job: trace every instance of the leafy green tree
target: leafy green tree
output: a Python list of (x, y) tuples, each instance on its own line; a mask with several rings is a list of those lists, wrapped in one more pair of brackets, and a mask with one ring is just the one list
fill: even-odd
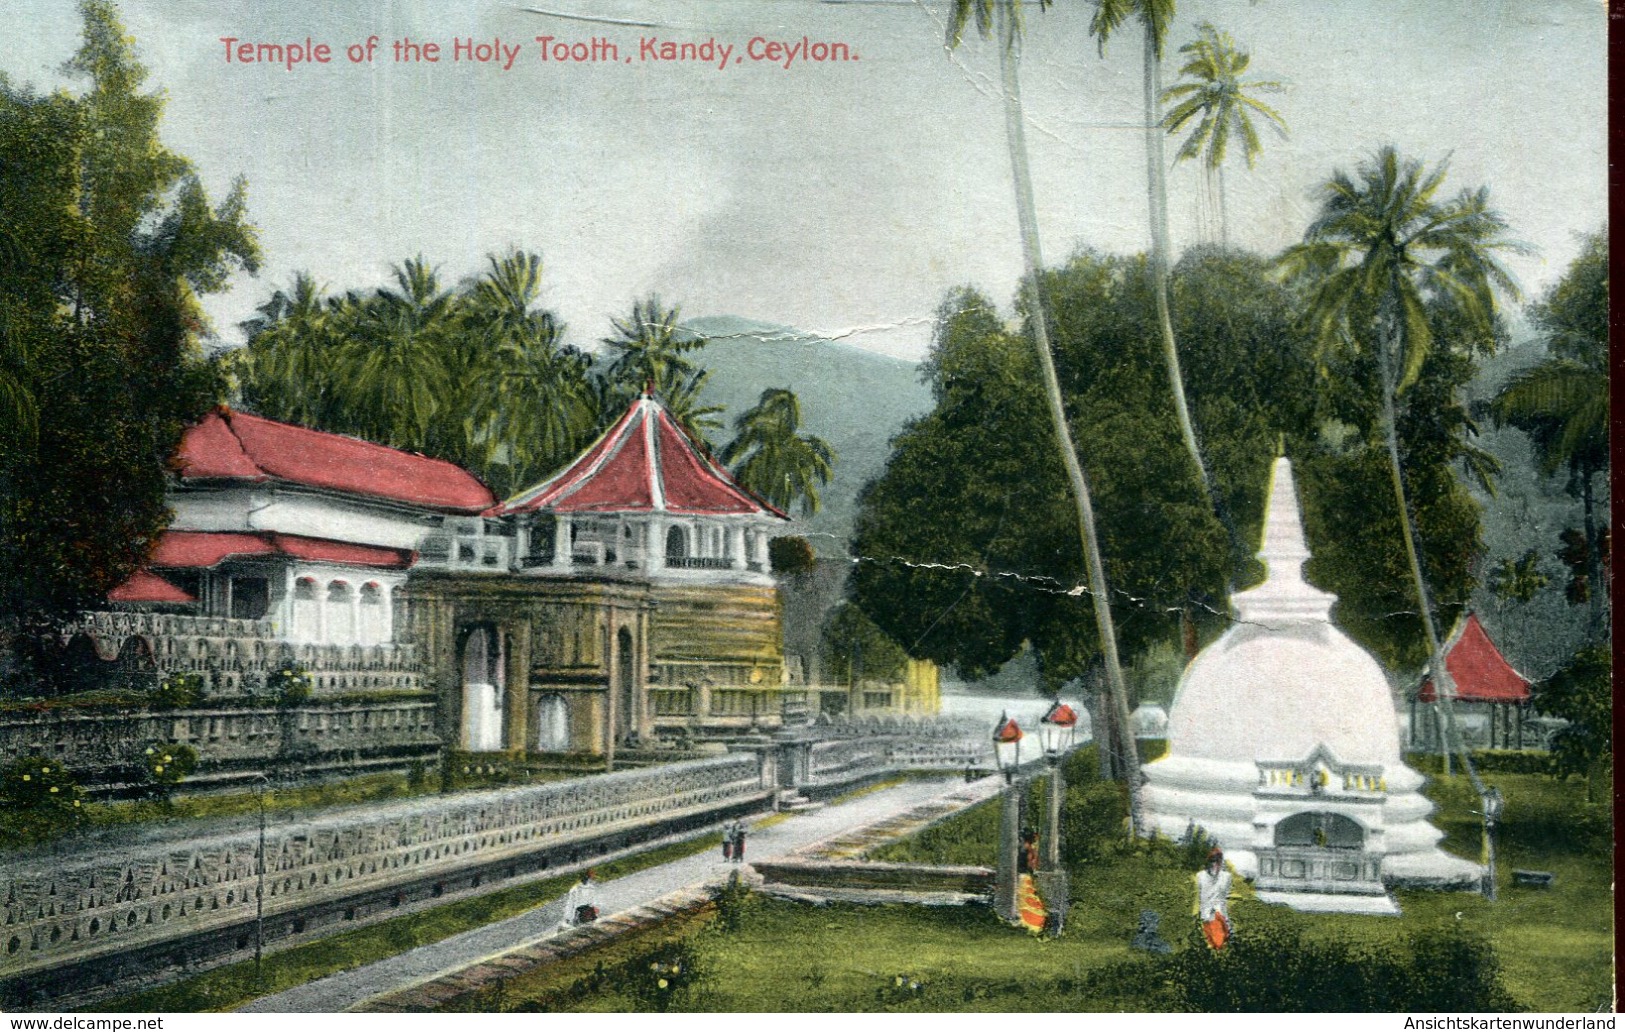
[(1566, 472), (1569, 490), (1581, 498), (1584, 516), (1584, 562), (1587, 576), (1570, 595), (1574, 602), (1592, 601), (1596, 618), (1603, 616), (1607, 594), (1602, 559), (1604, 552), (1594, 496), (1595, 479), (1609, 470), (1608, 244), (1605, 231), (1588, 236), (1582, 253), (1572, 264), (1562, 280), (1531, 311), (1532, 321), (1543, 332), (1550, 356), (1538, 365), (1513, 375), (1492, 400), (1491, 413), (1498, 424), (1513, 426), (1529, 435), (1546, 475)]
[(1171, 257), (1167, 209), (1166, 164), (1163, 146), (1162, 86), (1160, 66), (1166, 39), (1176, 13), (1176, 0), (1100, 0), (1088, 31), (1097, 41), (1102, 57), (1113, 33), (1132, 17), (1138, 20), (1144, 29), (1142, 53), (1148, 207), (1150, 220), (1151, 248), (1147, 269), (1151, 280), (1166, 371), (1182, 442), (1211, 506), (1222, 521), (1229, 520), (1215, 492), (1210, 471), (1190, 411), (1172, 317), (1169, 284)]
[(819, 485), (827, 484), (833, 474), (834, 453), (826, 442), (815, 436), (800, 434), (801, 416), (799, 398), (788, 388), (765, 389), (756, 405), (735, 419), (735, 438), (724, 447), (719, 456), (743, 486), (786, 512), (798, 503), (804, 516), (816, 513), (820, 506)]
[(822, 667), (825, 679), (831, 683), (855, 686), (865, 681), (894, 682), (903, 678), (908, 658), (908, 653), (870, 619), (859, 607), (843, 602), (831, 612), (824, 624), (820, 646)]
[(1560, 776), (1581, 775), (1587, 780), (1587, 802), (1594, 801), (1594, 784), (1612, 771), (1612, 656), (1607, 646), (1591, 646), (1580, 651), (1571, 662), (1537, 688), (1534, 702), (1539, 713), (1569, 721), (1568, 725), (1556, 733), (1552, 742), (1554, 767)]
[(1489, 586), (1499, 600), (1529, 603), (1549, 582), (1549, 578), (1538, 569), (1542, 554), (1536, 549), (1530, 549), (1517, 559), (1510, 557), (1503, 559), (1489, 578)]
[[(1083, 551), (1088, 587), (1114, 715), (1112, 751), (1129, 790), (1132, 832), (1138, 833), (1141, 824), (1136, 753), (1128, 723), (1127, 690), (1120, 665), (1108, 586), (1089, 485), (1072, 436), (1054, 364), (1045, 305), (1041, 293), (1032, 307), (1030, 325), (1048, 416), (1077, 515), (1077, 531)], [(955, 0), (951, 11), (946, 44), (951, 50), (961, 42), (966, 25), (973, 19), (982, 38), (994, 37), (1000, 65), (1001, 89), (1022, 251), (1028, 281), (1034, 291), (1041, 292), (1043, 261), (1025, 139), (1019, 73), (1021, 5), (1014, 0)]]
[(1504, 237), (1505, 221), (1489, 204), (1488, 189), (1464, 190), (1449, 200), (1436, 200), (1445, 176), (1445, 166), (1427, 171), (1419, 161), (1401, 159), (1393, 147), (1385, 147), (1352, 176), (1338, 170), (1321, 188), (1321, 208), (1301, 243), (1283, 255), (1283, 267), (1312, 284), (1308, 313), (1322, 356), (1363, 352), (1374, 358), (1379, 386), (1380, 424), (1388, 453), (1390, 480), (1432, 670), (1441, 683), (1440, 699), (1446, 725), (1476, 789), (1479, 783), (1455, 725), (1450, 699), (1454, 689), (1444, 665), (1429, 588), (1417, 544), (1400, 446), (1398, 409), (1404, 392), (1418, 381), (1436, 342), (1435, 321), (1442, 318), (1456, 329), (1468, 348), (1491, 349), (1496, 337), (1495, 291), (1516, 292), (1495, 254), (1512, 246)]
[(1248, 168), (1252, 168), (1263, 147), (1252, 116), (1259, 115), (1284, 138), (1287, 124), (1280, 114), (1248, 92), (1279, 92), (1282, 87), (1278, 82), (1241, 79), (1250, 64), (1250, 55), (1238, 48), (1229, 33), (1220, 31), (1210, 23), (1200, 24), (1198, 39), (1180, 49), (1190, 56), (1180, 73), (1189, 79), (1161, 92), (1163, 102), (1177, 102), (1160, 123), (1172, 135), (1196, 121), (1176, 156), (1175, 163), (1188, 159), (1201, 159), (1211, 193), (1217, 193), (1220, 218), (1221, 246), (1229, 246), (1224, 168), (1232, 136), (1240, 139)]
[(211, 203), (193, 166), (159, 139), (162, 94), (141, 91), (146, 74), (109, 1), (87, 0), (81, 6), (82, 44), (66, 68), (89, 83), (85, 93), (42, 96), (0, 81), (0, 239), (8, 266), (0, 288), (0, 363), (12, 380), (0, 448), (0, 607), (10, 645), (46, 641), (42, 631), (79, 607), (96, 603), (143, 562), (168, 519), (164, 494), (167, 463), (187, 423), (206, 411), (218, 388), (197, 341), (206, 324), (198, 298), (224, 289), (235, 270), (256, 268), (260, 252), (245, 213), (246, 187), (240, 179), (218, 206)]

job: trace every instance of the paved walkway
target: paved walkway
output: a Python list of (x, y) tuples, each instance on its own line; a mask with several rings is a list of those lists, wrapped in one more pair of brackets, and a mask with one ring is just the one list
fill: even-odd
[[(246, 1012), (335, 1012), (359, 1007), (373, 997), (395, 992), (480, 964), (557, 936), (563, 905), (556, 901), (530, 912), (251, 1002), (240, 1009)], [(799, 813), (748, 835), (746, 860), (777, 858), (793, 853), (848, 854), (862, 843), (895, 837), (995, 794), (1003, 782), (994, 776), (967, 786), (960, 777), (913, 780), (810, 812)], [(733, 866), (722, 861), (719, 850), (710, 850), (603, 883), (600, 889), (600, 908), (607, 917), (642, 907), (677, 892), (725, 879)]]

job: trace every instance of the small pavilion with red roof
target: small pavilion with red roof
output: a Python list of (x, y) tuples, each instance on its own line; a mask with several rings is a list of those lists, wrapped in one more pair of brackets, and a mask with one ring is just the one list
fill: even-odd
[[(1444, 647), (1446, 667), (1455, 686), (1454, 696), (1458, 719), (1480, 712), (1487, 714), (1489, 748), (1522, 748), (1523, 716), (1530, 700), (1530, 681), (1504, 658), (1475, 613), (1468, 612), (1458, 621)], [(1410, 735), (1412, 747), (1437, 747), (1443, 740), (1437, 707), (1438, 693), (1430, 673), (1426, 670), (1411, 707)], [(1431, 719), (1419, 719), (1421, 707), (1430, 707)]]
[(635, 400), (619, 420), (566, 469), (491, 510), (516, 522), (526, 568), (549, 574), (652, 577), (670, 581), (769, 583), (767, 541), (790, 520), (785, 513), (745, 490), (694, 441), (655, 397), (646, 394)]

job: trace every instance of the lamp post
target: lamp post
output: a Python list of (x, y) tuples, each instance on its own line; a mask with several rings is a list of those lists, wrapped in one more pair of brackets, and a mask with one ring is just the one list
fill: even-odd
[(1487, 788), (1481, 796), (1483, 823), (1483, 846), (1486, 870), (1483, 885), (1483, 896), (1492, 903), (1497, 898), (1495, 865), (1495, 828), (1504, 808), (1504, 798), (1498, 788), (1492, 786)]
[(1020, 743), (1025, 734), (1016, 722), (1004, 714), (994, 729), (993, 738), (995, 761), (1006, 783), (1001, 796), (1001, 811), (995, 891), (995, 910), (1000, 918), (1011, 923), (1019, 921), (1017, 883), (1017, 854), (1020, 831), (1020, 792), (1014, 777), (1020, 765)]
[(1061, 833), (1061, 811), (1065, 787), (1061, 764), (1064, 755), (1073, 746), (1078, 715), (1076, 709), (1057, 698), (1040, 719), (1040, 738), (1050, 771), (1048, 801), (1048, 815), (1043, 870), (1038, 876), (1040, 896), (1046, 903), (1048, 932), (1056, 936), (1062, 930), (1069, 902), (1069, 878), (1061, 863), (1060, 845)]
[(257, 876), (254, 963), (256, 985), (263, 987), (261, 968), (263, 940), (263, 918), (266, 866), (265, 847), (266, 818), (264, 792), (269, 779), (262, 771), (256, 774), (255, 790), (258, 812), (258, 841), (256, 859)]

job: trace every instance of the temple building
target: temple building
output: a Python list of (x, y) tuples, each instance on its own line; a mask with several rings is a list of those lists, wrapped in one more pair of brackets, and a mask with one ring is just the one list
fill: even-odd
[[(1463, 613), (1444, 646), (1445, 663), (1454, 685), (1453, 705), (1457, 724), (1470, 745), (1492, 748), (1523, 748), (1525, 715), (1531, 699), (1530, 682), (1503, 657), (1474, 612)], [(1442, 751), (1447, 737), (1433, 680), (1426, 670), (1410, 708), (1409, 732), (1411, 748)]]
[(1425, 820), (1434, 807), (1419, 791), (1425, 779), (1403, 763), (1398, 717), (1386, 678), (1377, 662), (1334, 625), (1329, 614), (1336, 597), (1311, 586), (1301, 572), (1308, 557), (1290, 461), (1276, 461), (1259, 557), (1268, 569), (1263, 583), (1233, 595), (1234, 621), (1226, 632), (1191, 661), (1180, 682), (1168, 716), (1168, 754), (1144, 767), (1143, 803), (1156, 831), (1177, 839), (1199, 828), (1220, 843), (1239, 874), (1254, 880), (1260, 898), (1308, 910), (1397, 913), (1388, 886), (1477, 887), (1481, 868), (1438, 849), (1442, 833)]
[(175, 516), (146, 567), (110, 594), (108, 611), (90, 614), (72, 632), (102, 659), (163, 674), (182, 669), (205, 675), (213, 699), (254, 698), (278, 668), (300, 667), (314, 680), (314, 704), (381, 692), (432, 699), (433, 724), (444, 747), (467, 751), (569, 751), (612, 757), (617, 749), (700, 742), (775, 728), (783, 722), (786, 678), (779, 601), (768, 558), (768, 539), (787, 528), (788, 516), (741, 487), (647, 394), (561, 473), (503, 503), (455, 464), (220, 408), (186, 431), (169, 500)]

